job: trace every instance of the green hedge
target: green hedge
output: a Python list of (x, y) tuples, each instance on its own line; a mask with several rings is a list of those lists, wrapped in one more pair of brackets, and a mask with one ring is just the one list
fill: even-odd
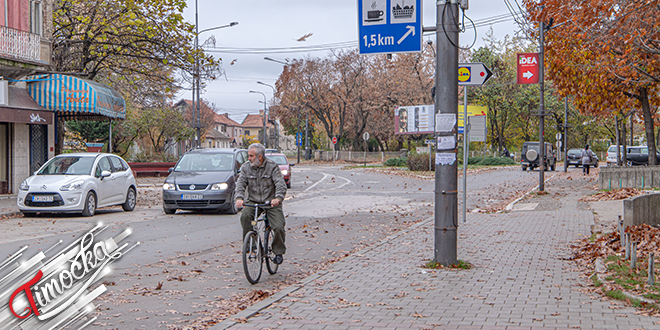
[(480, 156), (476, 157), (471, 157), (467, 160), (469, 165), (488, 165), (492, 166), (503, 165), (513, 165), (517, 164), (513, 159), (504, 157), (491, 157), (493, 156), (483, 157)]
[(387, 159), (384, 163), (385, 166), (387, 166), (402, 167), (407, 166), (408, 160), (408, 158), (406, 157), (399, 157), (397, 158), (393, 158)]

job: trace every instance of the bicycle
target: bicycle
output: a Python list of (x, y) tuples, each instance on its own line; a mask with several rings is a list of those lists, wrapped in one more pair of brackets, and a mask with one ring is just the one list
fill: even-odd
[(247, 233), (244, 238), (242, 252), (242, 259), (245, 275), (248, 281), (252, 284), (257, 284), (261, 276), (264, 260), (268, 271), (272, 275), (277, 273), (278, 265), (274, 261), (275, 255), (272, 250), (273, 232), (264, 210), (262, 218), (258, 218), (259, 209), (270, 205), (270, 201), (263, 204), (243, 204), (247, 206), (255, 207), (255, 214), (252, 222), (253, 230)]

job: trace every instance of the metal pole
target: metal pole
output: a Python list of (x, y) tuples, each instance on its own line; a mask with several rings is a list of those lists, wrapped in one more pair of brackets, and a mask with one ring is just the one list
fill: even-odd
[(308, 154), (309, 152), (309, 148), (308, 129), (309, 125), (308, 118), (308, 114), (306, 115), (305, 126), (305, 159), (308, 160), (309, 158)]
[(300, 124), (301, 116), (300, 109), (298, 106), (298, 128), (296, 134), (297, 155), (297, 164), (301, 163), (300, 162), (300, 146), (302, 143), (302, 141), (299, 142), (298, 139), (299, 135), (301, 135), (300, 128)]
[(630, 146), (632, 146), (634, 145), (634, 141), (633, 122), (633, 117), (634, 113), (631, 112), (630, 119)]
[(568, 97), (565, 97), (565, 108), (564, 129), (563, 140), (564, 160), (564, 172), (567, 172), (568, 167), (567, 156), (567, 149), (568, 151), (567, 144), (568, 123), (567, 121), (568, 119)]
[[(435, 176), (435, 207), (434, 240), (434, 262), (447, 266), (457, 262), (457, 219), (458, 215), (457, 176), (457, 149), (455, 145), (452, 150), (443, 152), (437, 151), (437, 156)], [(447, 1), (437, 1), (436, 22), (436, 38), (437, 42), (436, 71), (441, 74), (437, 74), (435, 107), (436, 111), (442, 114), (452, 115), (456, 119), (458, 115), (458, 59), (459, 29), (456, 24), (459, 20), (459, 11), (458, 4)], [(456, 120), (452, 132), (439, 132), (438, 136), (453, 137), (457, 142)]]
[(469, 137), (469, 130), (467, 108), (467, 103), (468, 99), (467, 95), (468, 87), (463, 85), (464, 91), (464, 121), (463, 125), (464, 131), (464, 144), (463, 167), (463, 222), (466, 223), (467, 194), (466, 195), (467, 185), (467, 171), (468, 159)]
[(620, 141), (620, 137), (619, 124), (618, 115), (615, 115), (615, 128), (616, 140), (617, 166), (621, 166), (622, 165), (621, 152)]
[(544, 129), (544, 62), (543, 58), (544, 52), (544, 31), (545, 25), (542, 21), (539, 26), (540, 32), (540, 37), (539, 42), (540, 46), (539, 59), (539, 80), (540, 90), (539, 113), (539, 158), (540, 156), (539, 163), (540, 163), (539, 170), (539, 191), (544, 191), (544, 184), (545, 158), (546, 154), (545, 152)]
[(193, 124), (196, 129), (196, 147), (201, 147), (201, 132), (200, 123), (199, 116), (200, 118), (199, 109), (199, 64), (197, 50), (198, 52), (198, 38), (199, 34), (198, 25), (198, 2), (199, 1), (195, 0), (195, 42), (194, 46), (195, 52), (195, 72), (193, 78), (193, 98), (192, 102), (193, 120)]
[(111, 153), (112, 153), (112, 120), (110, 120), (109, 131), (109, 135), (108, 152)]

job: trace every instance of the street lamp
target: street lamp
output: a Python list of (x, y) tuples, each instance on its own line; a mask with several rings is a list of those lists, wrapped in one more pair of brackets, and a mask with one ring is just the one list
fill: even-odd
[(199, 56), (197, 55), (198, 47), (198, 38), (200, 33), (206, 32), (223, 28), (238, 25), (238, 22), (232, 22), (229, 24), (210, 28), (199, 31), (198, 26), (198, 9), (197, 0), (195, 0), (195, 38), (194, 42), (195, 64), (195, 72), (193, 76), (192, 101), (193, 123), (196, 129), (197, 148), (201, 146), (201, 123), (200, 119), (201, 115), (200, 106), (200, 97), (199, 92), (200, 88), (199, 67)]
[[(276, 134), (275, 137), (275, 143), (274, 147), (275, 149), (279, 149), (279, 126), (277, 122), (275, 120), (274, 122)], [(267, 86), (271, 88), (273, 92), (273, 99), (277, 90), (271, 85), (264, 83), (260, 81), (257, 81), (257, 83), (262, 85)]]
[(249, 93), (256, 93), (261, 94), (264, 98), (264, 109), (263, 124), (262, 137), (263, 137), (262, 141), (265, 147), (266, 145), (267, 147), (266, 136), (266, 120), (267, 112), (266, 101), (266, 97), (264, 93), (257, 91), (250, 90)]
[(290, 63), (286, 62), (285, 62), (278, 60), (268, 57), (264, 57), (264, 60), (266, 60), (278, 63), (285, 65), (287, 65)]

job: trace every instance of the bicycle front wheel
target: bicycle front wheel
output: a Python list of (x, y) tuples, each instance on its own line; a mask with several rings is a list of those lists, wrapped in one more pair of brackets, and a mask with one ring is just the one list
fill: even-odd
[(263, 261), (261, 248), (257, 233), (254, 231), (250, 231), (244, 238), (242, 253), (242, 257), (244, 272), (247, 279), (251, 284), (255, 284), (259, 281), (262, 271), (262, 265)]
[(271, 275), (277, 273), (279, 265), (274, 262), (275, 255), (273, 252), (272, 248), (273, 236), (273, 232), (271, 228), (267, 228), (265, 234), (265, 240), (264, 244), (266, 247), (266, 255), (265, 255), (267, 270)]

